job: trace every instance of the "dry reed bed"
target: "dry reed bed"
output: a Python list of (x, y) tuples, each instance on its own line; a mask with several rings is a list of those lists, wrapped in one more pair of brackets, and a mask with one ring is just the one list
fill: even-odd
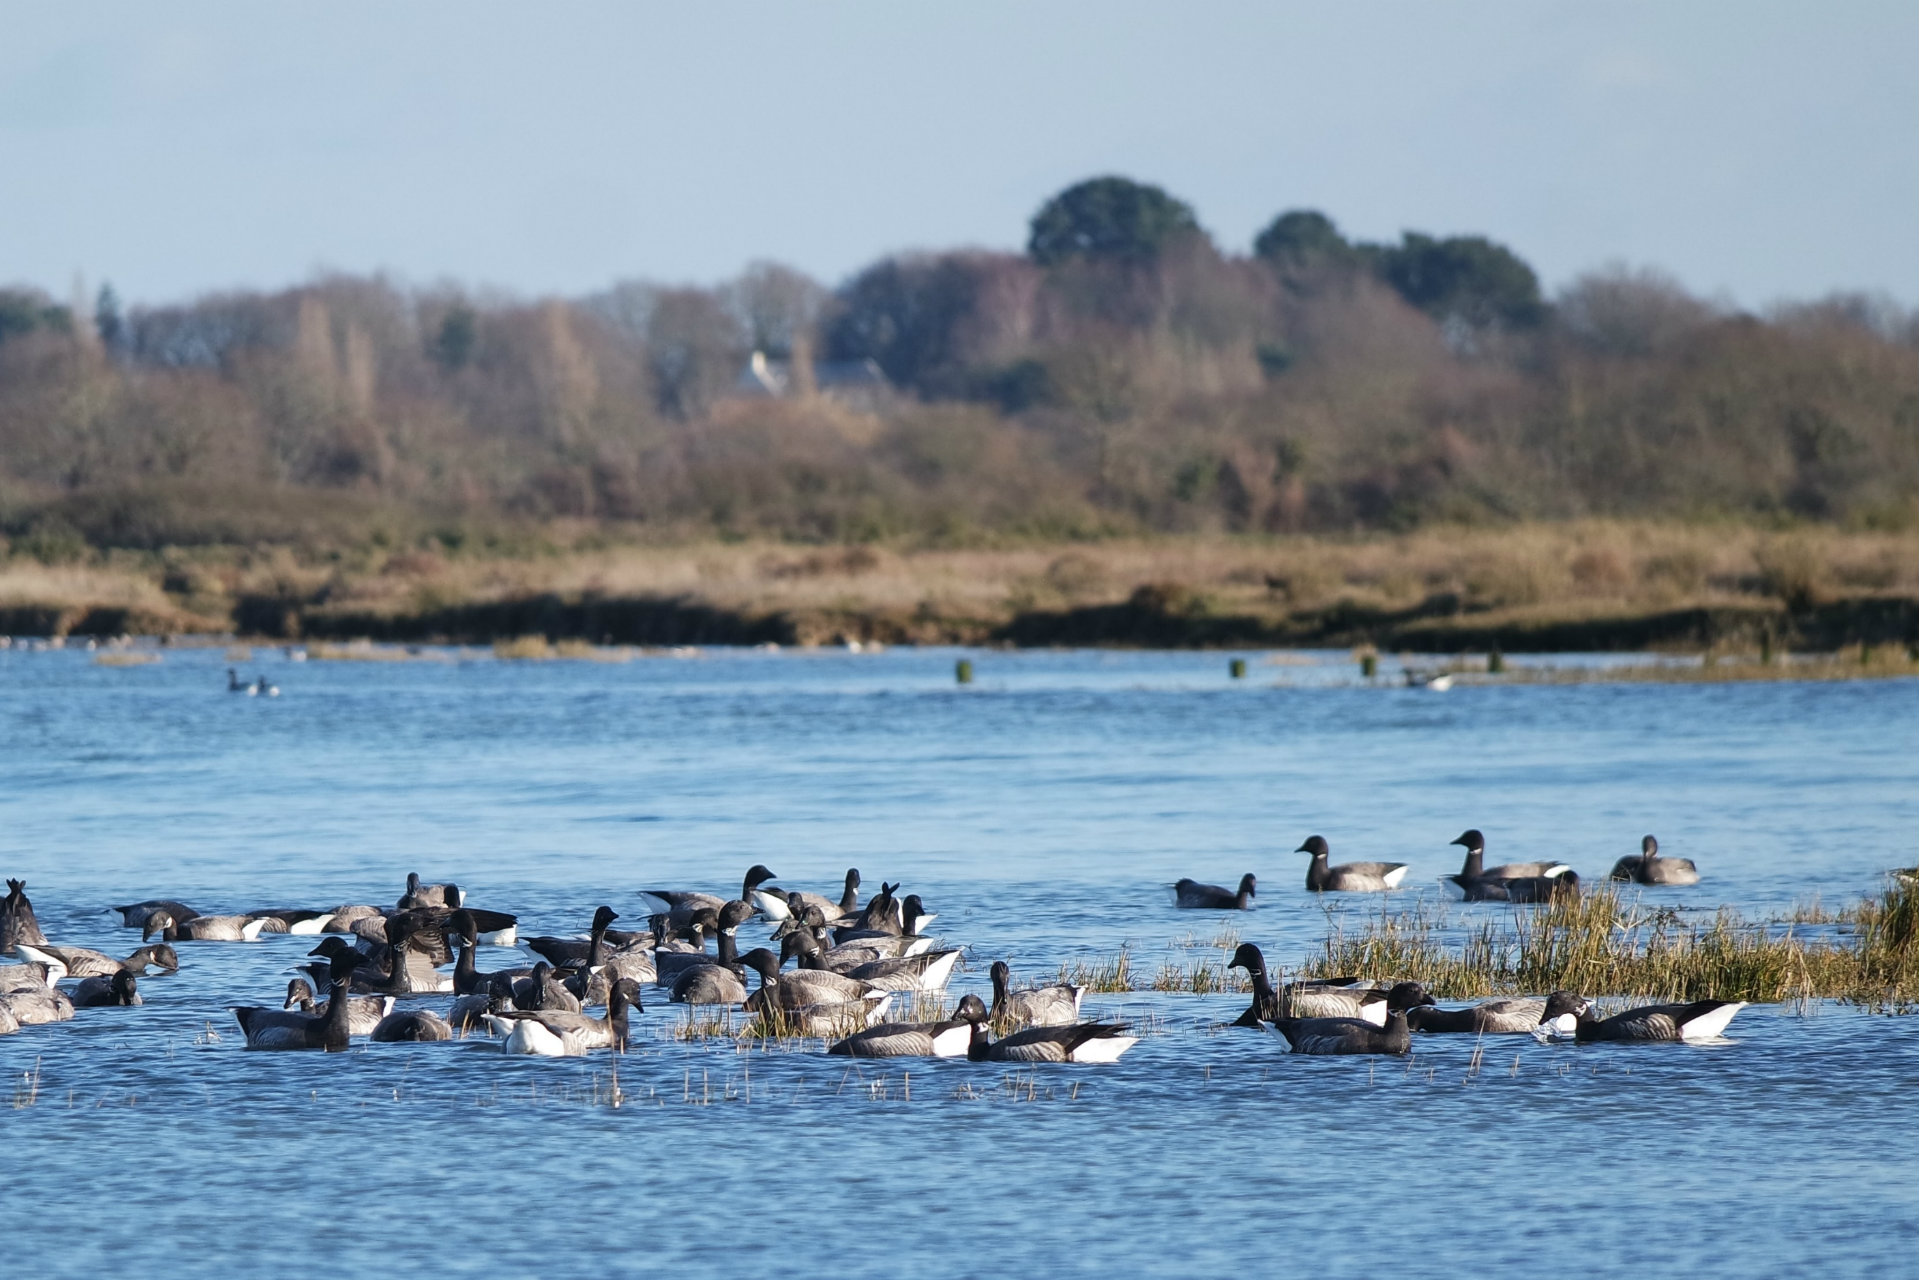
[(1670, 1000), (1729, 999), (1772, 1002), (1835, 998), (1878, 1010), (1909, 1011), (1919, 1003), (1919, 887), (1899, 879), (1838, 916), (1837, 926), (1807, 934), (1801, 925), (1752, 922), (1724, 907), (1708, 921), (1687, 921), (1674, 910), (1624, 902), (1609, 885), (1572, 900), (1514, 912), (1503, 922), (1485, 921), (1459, 932), (1450, 927), (1446, 912), (1423, 902), (1408, 910), (1382, 909), (1353, 928), (1335, 918), (1320, 951), (1302, 967), (1309, 977), (1361, 973), (1417, 980), (1441, 997), (1457, 999), (1568, 989), (1591, 995), (1646, 997)]

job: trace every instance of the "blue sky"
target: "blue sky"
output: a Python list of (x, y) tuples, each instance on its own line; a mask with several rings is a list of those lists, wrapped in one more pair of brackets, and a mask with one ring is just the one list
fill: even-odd
[(789, 262), (831, 283), (888, 251), (973, 245), (1017, 249), (1038, 203), (1074, 179), (1112, 171), (1159, 183), (1192, 203), (1223, 246), (1238, 252), (1280, 210), (1319, 207), (1357, 237), (1477, 231), (1513, 246), (1554, 286), (1607, 262), (1661, 266), (1695, 290), (1749, 306), (1843, 289), (1880, 291), (1919, 305), (1919, 5), (1907, 3), (1413, 4), (1164, 3), (753, 4), (30, 4), (4, 0), (0, 45), (0, 281), (31, 281), (66, 297), (77, 272), (138, 302), (168, 302), (218, 288), (282, 286), (328, 268), (502, 287), (519, 294), (582, 293), (624, 278), (713, 282), (762, 257)]

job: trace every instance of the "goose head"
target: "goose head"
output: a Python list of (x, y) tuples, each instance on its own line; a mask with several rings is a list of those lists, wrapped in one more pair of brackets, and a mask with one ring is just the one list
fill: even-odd
[(1010, 981), (1010, 967), (1003, 961), (994, 961), (990, 968), (989, 974), (993, 987), (995, 1005), (1001, 1001), (1006, 991)]
[(906, 896), (902, 903), (902, 926), (907, 936), (917, 936), (919, 922), (928, 915), (919, 894)]
[(143, 961), (144, 965), (151, 965), (167, 973), (177, 972), (179, 965), (178, 955), (174, 947), (165, 942), (145, 946), (128, 960), (130, 964), (137, 960)]
[(613, 922), (621, 918), (610, 906), (602, 905), (595, 909), (591, 927), (593, 933), (603, 935)]
[(113, 973), (110, 980), (111, 989), (115, 1002), (122, 1005), (131, 1005), (137, 998), (137, 985), (135, 976), (130, 970), (122, 969)]
[(745, 901), (733, 900), (725, 904), (716, 915), (716, 933), (731, 934), (753, 917), (755, 909)]
[(1423, 1006), (1434, 1006), (1436, 1002), (1418, 982), (1407, 981), (1395, 984), (1387, 993), (1386, 1004), (1389, 1013), (1403, 1013), (1411, 1008)]
[(1250, 899), (1256, 896), (1256, 876), (1252, 873), (1247, 873), (1242, 877), (1238, 887), (1237, 894), (1246, 898)]
[(304, 978), (294, 978), (289, 982), (286, 996), (283, 1005), (283, 1009), (299, 1009), (311, 1014), (315, 1004), (315, 995), (309, 983)]
[(1565, 990), (1556, 990), (1549, 995), (1541, 1020), (1541, 1026), (1550, 1026), (1560, 1017), (1569, 1015), (1576, 1018), (1589, 1010), (1590, 1002), (1579, 994)]
[(450, 919), (454, 935), (465, 943), (468, 948), (476, 947), (478, 931), (476, 922), (470, 913), (464, 910), (456, 910)]
[(845, 877), (845, 888), (849, 890), (857, 890), (861, 885), (861, 876), (857, 868), (849, 868)]
[(763, 985), (770, 985), (777, 982), (781, 959), (768, 949), (761, 947), (752, 950), (740, 957), (740, 963), (745, 967), (753, 970), (761, 976)]
[(979, 1025), (990, 1021), (990, 1014), (985, 1005), (978, 996), (970, 993), (961, 999), (954, 1013), (955, 1020)]
[(142, 928), (142, 940), (144, 944), (157, 934), (169, 942), (177, 939), (177, 927), (172, 915), (164, 910), (156, 910), (149, 914)]
[(465, 895), (463, 890), (456, 884), (449, 882), (442, 886), (443, 899), (446, 906), (456, 908), (463, 905)]
[(1265, 973), (1266, 969), (1263, 954), (1259, 947), (1254, 944), (1242, 942), (1237, 948), (1227, 967), (1245, 969), (1251, 979)]
[(1328, 843), (1322, 836), (1314, 835), (1308, 837), (1296, 851), (1309, 853), (1316, 859), (1328, 858), (1330, 851)]
[(1456, 845), (1464, 847), (1469, 854), (1476, 853), (1483, 853), (1485, 845), (1484, 837), (1478, 829), (1468, 829), (1450, 843)]
[(743, 889), (742, 898), (750, 895), (753, 890), (761, 885), (776, 879), (775, 874), (762, 864), (755, 864), (747, 871), (743, 880)]
[(1650, 861), (1659, 856), (1659, 848), (1657, 839), (1653, 835), (1649, 834), (1642, 838), (1642, 856), (1645, 860)]

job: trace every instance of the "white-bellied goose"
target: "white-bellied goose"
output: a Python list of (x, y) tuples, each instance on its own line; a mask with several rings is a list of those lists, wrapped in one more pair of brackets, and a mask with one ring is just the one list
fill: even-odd
[(755, 888), (747, 900), (767, 919), (775, 921), (785, 920), (808, 907), (817, 907), (827, 919), (854, 915), (858, 908), (858, 892), (861, 882), (859, 870), (850, 867), (846, 873), (842, 897), (836, 902), (822, 895), (798, 891), (787, 892), (765, 885)]
[(251, 686), (250, 692), (255, 696), (278, 697), (281, 692), (278, 686), (263, 675), (257, 675)]
[(37, 988), (26, 987), (0, 995), (0, 1002), (6, 1005), (15, 1021), (22, 1026), (69, 1020), (73, 1017), (74, 1006), (69, 996), (54, 986)]
[(1577, 873), (1567, 868), (1560, 868), (1552, 875), (1514, 877), (1505, 879), (1487, 878), (1455, 881), (1455, 888), (1465, 902), (1498, 901), (1521, 903), (1542, 903), (1565, 900), (1577, 900), (1580, 894), (1580, 881)]
[(175, 900), (148, 900), (137, 903), (115, 906), (108, 909), (121, 913), (123, 928), (143, 928), (149, 917), (156, 912), (164, 911), (178, 923), (183, 924), (198, 917), (200, 913), (185, 904)]
[(601, 905), (594, 911), (587, 939), (540, 936), (526, 939), (522, 945), (556, 966), (595, 968), (604, 963), (606, 949), (605, 936), (612, 923), (621, 917), (609, 906)]
[(1746, 1006), (1746, 1002), (1705, 1000), (1683, 1004), (1663, 1004), (1642, 1006), (1602, 1019), (1594, 1018), (1583, 1012), (1576, 1018), (1575, 1039), (1581, 1043), (1612, 1041), (1657, 1042), (1683, 1041), (1695, 1042), (1713, 1039), (1721, 1036), (1735, 1014)]
[(1229, 890), (1218, 885), (1204, 884), (1188, 878), (1180, 879), (1175, 886), (1175, 906), (1182, 909), (1228, 910), (1251, 910), (1256, 892), (1256, 877), (1251, 872), (1241, 877), (1237, 891)]
[(345, 1051), (351, 1039), (349, 1021), (350, 1000), (348, 994), (352, 971), (357, 964), (356, 956), (344, 952), (332, 959), (330, 994), (325, 1013), (315, 1015), (248, 1006), (236, 1007), (233, 1012), (251, 1050), (323, 1050), (329, 1052)]
[(689, 968), (678, 974), (670, 985), (669, 1002), (693, 1005), (728, 1005), (743, 1004), (748, 997), (744, 966), (736, 962), (731, 964), (710, 963)]
[(255, 696), (257, 692), (250, 683), (241, 680), (235, 668), (229, 666), (226, 670), (227, 680), (227, 692), (234, 694), (241, 694), (249, 696)]
[[(392, 1011), (395, 1000), (393, 996), (363, 995), (349, 995), (347, 1015), (350, 1036), (368, 1036), (382, 1019)], [(290, 982), (281, 1012), (296, 1012), (309, 1016), (315, 1015), (317, 1004), (314, 988), (304, 979), (295, 977)], [(325, 989), (332, 993), (330, 973)], [(275, 1011), (263, 1010), (269, 1019)]]
[(1333, 979), (1306, 979), (1287, 984), (1278, 992), (1277, 1009), (1279, 1016), (1290, 1018), (1351, 1018), (1381, 1026), (1386, 1022), (1389, 990), (1378, 988), (1360, 978), (1337, 978)]
[(1305, 886), (1312, 892), (1381, 892), (1397, 888), (1408, 872), (1407, 864), (1376, 862), (1354, 862), (1335, 866), (1329, 865), (1329, 844), (1322, 836), (1312, 834), (1296, 851), (1311, 854)]
[(611, 1048), (624, 1053), (629, 1037), (629, 1011), (644, 1012), (638, 984), (623, 979), (611, 986), (605, 1017), (594, 1017), (581, 1013), (550, 1010), (516, 1011), (487, 1015), (486, 1021), (495, 1034), (505, 1036), (504, 1053), (552, 1057), (581, 1056), (596, 1048)]
[(577, 1013), (581, 1011), (581, 1003), (578, 997), (566, 987), (555, 969), (544, 960), (535, 965), (527, 977), (513, 981), (511, 991), (512, 1000), (515, 1008), (522, 1011), (547, 1011)]
[(24, 880), (10, 878), (6, 881), (9, 892), (0, 903), (0, 954), (14, 954), (19, 943), (45, 944), (47, 940), (39, 925), (30, 901), (24, 893)]
[(321, 932), (332, 934), (358, 934), (357, 926), (361, 921), (371, 918), (384, 918), (384, 912), (381, 908), (366, 904), (341, 904), (331, 909), (327, 923), (322, 926)]
[[(652, 980), (675, 991), (673, 1001), (685, 1003), (722, 1003), (709, 997), (716, 992), (731, 992), (735, 987), (730, 977), (715, 975), (683, 987), (680, 983), (702, 969), (717, 966), (743, 978), (737, 947), (737, 929), (752, 917), (754, 909), (741, 899), (724, 904), (714, 920), (714, 931), (717, 937), (717, 956), (709, 956), (703, 951), (656, 951), (651, 958), (654, 971)], [(696, 937), (704, 933), (706, 913), (702, 913), (702, 920), (695, 923)], [(639, 974), (628, 974), (639, 980)]]
[(1473, 881), (1556, 877), (1572, 869), (1566, 863), (1555, 861), (1541, 861), (1503, 864), (1489, 868), (1484, 866), (1485, 837), (1478, 829), (1468, 829), (1450, 843), (1463, 847), (1467, 850), (1461, 872), (1441, 877), (1441, 881), (1449, 890), (1463, 895), (1469, 891), (1468, 887)]
[[(667, 914), (674, 927), (682, 927), (693, 918), (694, 913), (704, 909), (717, 913), (729, 900), (712, 894), (697, 891), (643, 890), (638, 894), (646, 904), (649, 913)], [(764, 865), (756, 864), (747, 870), (738, 899), (752, 903), (754, 890), (777, 877)]]
[(370, 1034), (371, 1041), (384, 1043), (448, 1041), (453, 1038), (452, 1028), (447, 1021), (431, 1011), (423, 1010), (409, 1010), (390, 1013), (375, 1026)]
[(885, 1023), (853, 1034), (832, 1044), (827, 1051), (833, 1055), (872, 1058), (905, 1057), (957, 1058), (966, 1056), (971, 1045), (974, 1025), (986, 1023), (990, 1015), (977, 996), (969, 994), (962, 999), (953, 1016), (943, 1021), (911, 1023)]
[(199, 915), (185, 922), (178, 922), (165, 910), (150, 913), (142, 926), (142, 942), (150, 940), (157, 932), (166, 943), (177, 943), (181, 941), (257, 941), (265, 927), (267, 921), (238, 915), (222, 916)]
[(1227, 967), (1245, 969), (1253, 989), (1253, 999), (1247, 1010), (1230, 1025), (1258, 1029), (1264, 1021), (1271, 1021), (1278, 1017), (1278, 995), (1271, 982), (1261, 949), (1253, 943), (1240, 943)]
[(140, 947), (123, 960), (116, 960), (104, 953), (84, 948), (22, 943), (19, 949), (23, 959), (64, 967), (67, 976), (75, 978), (110, 977), (113, 973), (125, 970), (144, 977), (150, 966), (167, 973), (177, 972), (179, 965), (178, 955), (173, 947), (163, 942)]
[(487, 1030), (485, 1019), (487, 1015), (501, 1013), (509, 1007), (510, 997), (494, 992), (476, 993), (459, 996), (451, 1005), (446, 1019), (453, 1031), (461, 1038)]
[(18, 964), (0, 965), (0, 996), (19, 991), (35, 991), (52, 987), (59, 981), (68, 976), (64, 966), (56, 962), (37, 961)]
[(91, 976), (80, 982), (71, 996), (75, 1008), (137, 1006), (143, 1003), (137, 989), (137, 984), (133, 971), (119, 968), (110, 976)]
[(530, 975), (531, 969), (525, 967), (483, 972), (476, 968), (477, 932), (470, 913), (463, 910), (456, 912), (452, 920), (453, 935), (458, 944), (452, 991), (461, 996), (476, 994), (486, 995), (497, 991), (510, 993), (514, 981)]
[(844, 971), (844, 975), (884, 990), (904, 992), (939, 992), (945, 989), (962, 954), (957, 948), (926, 952), (913, 956), (877, 959)]
[(885, 989), (864, 981), (828, 971), (801, 969), (781, 974), (779, 958), (765, 948), (757, 948), (740, 958), (742, 965), (759, 973), (763, 984), (744, 1002), (748, 1010), (773, 1009), (797, 1010), (808, 1006), (856, 1003), (887, 993)]
[(1463, 1009), (1442, 1009), (1435, 1006), (1417, 1006), (1407, 1012), (1407, 1021), (1413, 1031), (1431, 1033), (1508, 1034), (1531, 1033), (1543, 1028), (1569, 1035), (1573, 1032), (1577, 1016), (1589, 1006), (1584, 998), (1568, 991), (1554, 991), (1547, 999), (1515, 998), (1489, 1000)]
[(1610, 874), (1610, 879), (1654, 886), (1685, 886), (1699, 883), (1700, 877), (1693, 860), (1660, 855), (1657, 838), (1650, 833), (1642, 838), (1642, 855), (1622, 857), (1616, 863)]
[[(833, 941), (836, 946), (865, 942), (899, 946), (901, 955), (914, 955), (931, 948), (932, 940), (921, 935), (922, 928), (937, 917), (926, 910), (918, 894), (912, 894), (899, 901), (888, 901), (883, 911), (873, 912), (871, 902), (856, 926), (842, 926), (833, 928)], [(879, 927), (866, 927), (869, 920)]]
[(1386, 1002), (1387, 1016), (1383, 1027), (1357, 1018), (1281, 1018), (1274, 1024), (1296, 1054), (1321, 1055), (1378, 1054), (1404, 1054), (1410, 1051), (1411, 1042), (1407, 1016), (1408, 1009), (1432, 1003), (1417, 983), (1401, 982), (1392, 989)]
[(1074, 1063), (1106, 1063), (1115, 1061), (1138, 1041), (1125, 1023), (1081, 1023), (1059, 1026), (1038, 1026), (1007, 1035), (996, 1041), (989, 1039), (987, 1020), (972, 1021), (967, 1057), (973, 1061), (992, 1061)]
[(1003, 961), (995, 961), (989, 971), (993, 989), (993, 1000), (990, 1012), (992, 1021), (1002, 1027), (1071, 1025), (1077, 1023), (1084, 989), (1064, 982), (1023, 990), (1011, 990), (1010, 985), (1010, 967)]
[(325, 932), (332, 919), (332, 913), (313, 909), (273, 908), (246, 913), (249, 918), (259, 918), (268, 921), (263, 932), (299, 935), (316, 935)]

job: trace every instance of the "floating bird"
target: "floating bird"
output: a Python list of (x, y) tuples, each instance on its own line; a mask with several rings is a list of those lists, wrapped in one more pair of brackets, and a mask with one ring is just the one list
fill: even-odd
[(1414, 1031), (1432, 1033), (1509, 1034), (1531, 1033), (1541, 1028), (1566, 1034), (1572, 1034), (1578, 1015), (1588, 1009), (1588, 1002), (1576, 993), (1555, 990), (1547, 999), (1495, 999), (1462, 1009), (1441, 1009), (1435, 1006), (1417, 1006), (1407, 1011), (1408, 1026)]
[(37, 921), (30, 901), (24, 893), (24, 880), (9, 878), (6, 882), (9, 891), (5, 899), (0, 901), (0, 954), (13, 955), (19, 942), (44, 944), (48, 941)]
[(122, 928), (143, 928), (150, 916), (163, 911), (177, 923), (184, 924), (199, 917), (200, 913), (185, 904), (175, 900), (147, 900), (142, 902), (110, 907), (122, 915)]
[(75, 1008), (122, 1006), (137, 1006), (143, 1003), (138, 991), (134, 973), (126, 969), (118, 969), (110, 976), (93, 976), (83, 979), (71, 996)]
[(1665, 1004), (1642, 1006), (1601, 1020), (1582, 1012), (1577, 1018), (1574, 1038), (1581, 1043), (1605, 1041), (1681, 1041), (1696, 1042), (1719, 1037), (1739, 1010), (1746, 1007), (1746, 1002), (1705, 1000), (1684, 1004)]
[(896, 1057), (928, 1057), (955, 1058), (967, 1056), (972, 1041), (974, 1026), (986, 1022), (990, 1015), (977, 996), (969, 994), (963, 998), (952, 1017), (941, 1021), (912, 1023), (887, 1023), (857, 1032), (831, 1045), (828, 1051), (832, 1055), (873, 1058)]
[(240, 679), (235, 668), (229, 666), (226, 670), (228, 680), (227, 691), (234, 694), (243, 694), (247, 696), (256, 696), (258, 692), (253, 685)]
[(629, 1011), (644, 1012), (638, 985), (630, 980), (620, 980), (609, 991), (607, 1014), (598, 1018), (583, 1013), (552, 1010), (512, 1011), (487, 1015), (485, 1021), (494, 1034), (505, 1036), (504, 1053), (551, 1057), (582, 1056), (596, 1048), (608, 1048), (624, 1053), (630, 1033)]
[(972, 1021), (967, 1057), (973, 1061), (995, 1061), (1073, 1063), (1106, 1063), (1115, 1061), (1138, 1041), (1125, 1023), (1078, 1023), (1060, 1026), (1039, 1026), (1016, 1032), (993, 1041), (989, 1038), (987, 1019)]
[(1580, 893), (1580, 878), (1571, 869), (1560, 869), (1556, 874), (1502, 879), (1484, 878), (1467, 881), (1456, 886), (1464, 901), (1504, 901), (1518, 903), (1541, 903), (1563, 900), (1577, 900)]
[(385, 1043), (408, 1042), (434, 1042), (451, 1040), (454, 1032), (448, 1022), (435, 1013), (425, 1010), (408, 1010), (388, 1014), (374, 1027), (369, 1037), (372, 1041)]
[(801, 892), (783, 892), (770, 886), (756, 887), (748, 899), (766, 919), (778, 921), (790, 918), (794, 913), (810, 906), (819, 908), (828, 919), (852, 915), (858, 908), (858, 892), (861, 882), (858, 869), (848, 869), (841, 898), (836, 902), (821, 895)]
[(1563, 862), (1528, 862), (1504, 864), (1488, 868), (1483, 865), (1485, 840), (1480, 830), (1470, 829), (1450, 843), (1466, 847), (1467, 851), (1461, 873), (1441, 877), (1441, 882), (1454, 892), (1464, 895), (1473, 891), (1469, 887), (1474, 881), (1557, 877), (1572, 869)]
[(74, 1012), (73, 1002), (67, 994), (52, 986), (36, 987), (19, 987), (0, 996), (0, 1005), (4, 1005), (13, 1021), (20, 1026), (36, 1025), (72, 1019)]
[(331, 969), (331, 993), (325, 1012), (318, 1015), (248, 1006), (236, 1007), (233, 1011), (250, 1050), (320, 1050), (339, 1053), (347, 1048), (351, 1038), (349, 1023), (351, 975), (359, 960), (352, 953), (334, 956)]
[[(681, 927), (692, 918), (693, 913), (703, 909), (718, 912), (728, 901), (713, 894), (695, 891), (646, 890), (640, 892), (640, 897), (646, 901), (648, 912), (668, 914), (676, 927)], [(777, 877), (762, 864), (756, 864), (748, 870), (743, 878), (739, 900), (752, 902), (755, 889)]]
[(1329, 844), (1322, 836), (1312, 835), (1296, 851), (1311, 854), (1306, 883), (1308, 890), (1315, 892), (1378, 892), (1397, 888), (1409, 869), (1406, 864), (1375, 862), (1359, 862), (1329, 866)]
[(1649, 834), (1642, 838), (1642, 854), (1637, 857), (1630, 856), (1619, 858), (1610, 874), (1610, 879), (1652, 886), (1686, 886), (1699, 883), (1700, 875), (1691, 859), (1666, 857), (1660, 854), (1657, 838)]
[(167, 944), (185, 940), (204, 941), (257, 941), (266, 926), (266, 919), (235, 915), (227, 916), (212, 916), (198, 915), (181, 923), (162, 908), (148, 915), (142, 927), (143, 942), (151, 939), (157, 932)]
[(1188, 878), (1183, 878), (1175, 884), (1175, 906), (1182, 909), (1230, 910), (1250, 910), (1256, 890), (1256, 878), (1251, 872), (1241, 878), (1237, 891), (1228, 890), (1220, 886), (1200, 883)]
[(163, 942), (140, 947), (123, 960), (116, 960), (104, 953), (92, 949), (21, 943), (19, 949), (23, 959), (61, 966), (68, 976), (76, 978), (107, 977), (124, 970), (143, 977), (150, 966), (167, 973), (177, 972), (179, 965), (178, 955), (172, 946)]
[(1386, 1002), (1387, 1016), (1383, 1027), (1357, 1018), (1281, 1018), (1274, 1024), (1296, 1054), (1321, 1055), (1382, 1054), (1401, 1055), (1410, 1051), (1410, 1036), (1406, 1010), (1433, 1003), (1417, 983), (1403, 982), (1393, 987)]
[(1003, 961), (995, 961), (989, 970), (993, 988), (991, 1019), (995, 1024), (1004, 1027), (1069, 1025), (1077, 1023), (1084, 991), (1081, 987), (1064, 983), (1022, 990), (1010, 990), (1010, 967)]

